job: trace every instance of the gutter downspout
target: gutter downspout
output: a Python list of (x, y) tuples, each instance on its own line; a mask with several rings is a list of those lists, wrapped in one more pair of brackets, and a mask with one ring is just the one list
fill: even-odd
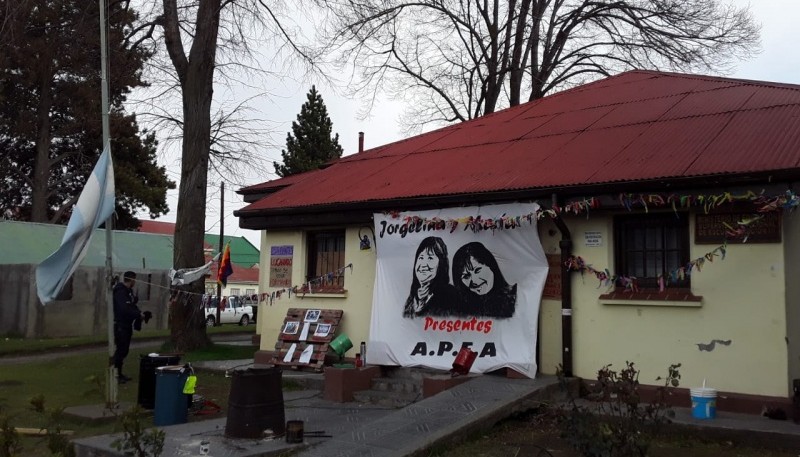
[[(567, 266), (567, 262), (572, 255), (572, 251), (573, 245), (569, 229), (561, 217), (557, 214), (553, 221), (561, 233), (562, 237), (559, 243), (560, 252), (561, 284), (561, 300), (562, 306), (561, 310), (562, 322), (562, 366), (563, 372), (566, 377), (573, 377), (572, 338), (572, 288), (571, 284), (570, 271)], [(558, 202), (556, 194), (552, 194), (552, 207), (555, 208)]]

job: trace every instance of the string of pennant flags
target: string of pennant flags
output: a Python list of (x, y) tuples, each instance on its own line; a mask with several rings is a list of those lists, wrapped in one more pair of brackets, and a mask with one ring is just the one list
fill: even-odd
[[(577, 271), (583, 274), (587, 273), (592, 274), (598, 279), (599, 283), (598, 288), (602, 286), (611, 287), (621, 286), (625, 290), (631, 292), (639, 292), (638, 278), (632, 276), (616, 275), (611, 274), (607, 268), (601, 270), (594, 268), (591, 264), (587, 264), (581, 256), (573, 256), (568, 258), (565, 264), (569, 271)], [(657, 278), (660, 293), (665, 291), (667, 283), (676, 283), (683, 280), (691, 275), (694, 270), (700, 273), (706, 262), (712, 263), (717, 256), (724, 260), (727, 252), (727, 244), (723, 244), (701, 256), (692, 260), (683, 265), (661, 275)]]
[[(751, 227), (764, 219), (764, 213), (795, 210), (800, 204), (800, 196), (792, 190), (787, 190), (781, 194), (771, 195), (749, 191), (741, 193), (725, 192), (717, 194), (670, 194), (652, 193), (644, 194), (622, 193), (618, 195), (618, 203), (629, 212), (640, 208), (647, 212), (651, 209), (669, 207), (675, 212), (693, 207), (702, 208), (705, 214), (725, 204), (743, 201), (748, 201), (755, 205), (755, 214), (749, 217), (744, 217), (733, 225), (723, 221), (726, 242), (701, 256), (657, 277), (659, 291), (663, 292), (668, 283), (676, 283), (683, 280), (695, 271), (700, 272), (707, 261), (711, 264), (717, 256), (724, 260), (727, 252), (727, 239), (740, 239), (746, 243)], [(407, 225), (408, 229), (447, 230), (452, 234), (460, 226), (475, 233), (485, 230), (495, 231), (518, 228), (524, 223), (530, 224), (546, 217), (556, 218), (561, 214), (588, 215), (591, 210), (602, 208), (600, 199), (593, 197), (570, 201), (564, 205), (554, 205), (548, 209), (540, 207), (537, 211), (515, 216), (502, 215), (496, 218), (484, 218), (477, 216), (444, 219), (437, 217), (427, 218), (411, 215), (402, 217), (402, 222)], [(579, 256), (574, 256), (566, 261), (567, 270), (592, 274), (599, 280), (599, 286), (619, 286), (636, 293), (639, 289), (637, 277), (612, 274), (608, 269), (597, 269), (588, 264)], [(401, 219), (400, 212), (389, 212), (390, 216), (396, 219)]]
[[(751, 227), (765, 218), (764, 213), (782, 210), (793, 210), (800, 206), (800, 196), (791, 189), (776, 195), (766, 195), (763, 190), (759, 194), (752, 191), (738, 193), (726, 192), (715, 194), (620, 193), (617, 198), (619, 205), (629, 211), (641, 209), (648, 213), (650, 209), (670, 207), (674, 211), (696, 207), (702, 208), (706, 214), (724, 204), (748, 200), (755, 205), (755, 214), (743, 218), (734, 224), (724, 222), (726, 239), (740, 239), (746, 242)], [(562, 214), (589, 215), (590, 211), (602, 208), (601, 201), (596, 196), (571, 201), (563, 205), (554, 205), (550, 208), (539, 207), (535, 212), (518, 215), (504, 215), (494, 218), (486, 218), (479, 215), (456, 218), (422, 217), (414, 215), (401, 216), (400, 212), (394, 211), (388, 213), (393, 219), (400, 219), (408, 229), (447, 230), (451, 233), (460, 228), (477, 233), (483, 231), (511, 230), (547, 217), (555, 218)], [(259, 294), (259, 303), (272, 303), (283, 296), (300, 295), (311, 293), (327, 282), (331, 282), (349, 268), (352, 275), (353, 263), (309, 280), (302, 284)], [(579, 257), (572, 257), (567, 262), (568, 269), (594, 275), (602, 285), (618, 284), (627, 290), (638, 291), (637, 278), (611, 274), (608, 269), (598, 270)], [(703, 255), (659, 277), (659, 287), (662, 291), (666, 285), (683, 279), (695, 270), (700, 271), (706, 261), (711, 262), (718, 256), (724, 259), (726, 254), (726, 243)], [(170, 289), (177, 295), (205, 295), (150, 283), (152, 286)]]
[(756, 205), (758, 214), (779, 210), (792, 210), (800, 206), (800, 197), (790, 189), (781, 194), (772, 196), (765, 195), (763, 191), (759, 194), (749, 191), (742, 193), (725, 192), (718, 194), (682, 195), (672, 194), (619, 194), (619, 203), (629, 211), (637, 206), (641, 207), (647, 212), (652, 207), (662, 207), (669, 206), (676, 212), (678, 208), (701, 207), (707, 215), (711, 210), (724, 204), (740, 201), (750, 201)]
[[(740, 193), (725, 192), (718, 194), (661, 194), (657, 193), (641, 194), (621, 193), (617, 198), (621, 206), (629, 211), (640, 208), (648, 212), (653, 208), (671, 207), (675, 211), (692, 207), (701, 207), (706, 214), (724, 204), (740, 201), (749, 201), (756, 206), (754, 216), (744, 218), (733, 225), (725, 223), (727, 237), (732, 238), (740, 238), (746, 240), (750, 226), (764, 218), (763, 213), (781, 210), (793, 210), (800, 206), (800, 197), (793, 190), (787, 190), (783, 193), (771, 196), (751, 191)], [(479, 215), (456, 218), (422, 217), (415, 215), (402, 216), (398, 211), (387, 212), (393, 219), (401, 219), (404, 226), (409, 230), (447, 230), (451, 233), (461, 227), (474, 233), (486, 230), (492, 231), (514, 229), (525, 224), (531, 224), (546, 217), (555, 218), (561, 214), (588, 215), (591, 210), (602, 208), (600, 198), (590, 197), (571, 201), (564, 205), (554, 205), (548, 209), (541, 207), (534, 212), (518, 215), (504, 215), (494, 218), (485, 218)]]
[(341, 268), (311, 279), (302, 284), (287, 288), (277, 289), (270, 292), (264, 292), (259, 295), (259, 303), (264, 303), (268, 302), (271, 307), (273, 302), (285, 295), (290, 299), (292, 294), (302, 296), (313, 293), (313, 291), (326, 283), (332, 283), (337, 277), (342, 275), (349, 268), (351, 275), (353, 271), (353, 264), (351, 263)]

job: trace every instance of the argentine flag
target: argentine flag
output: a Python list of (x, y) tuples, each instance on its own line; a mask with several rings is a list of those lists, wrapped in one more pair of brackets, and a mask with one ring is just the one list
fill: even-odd
[(59, 249), (37, 266), (36, 274), (37, 293), (43, 305), (54, 301), (66, 283), (79, 265), (86, 253), (94, 230), (110, 217), (115, 207), (115, 189), (113, 167), (109, 146), (106, 146), (84, 187), (74, 208)]

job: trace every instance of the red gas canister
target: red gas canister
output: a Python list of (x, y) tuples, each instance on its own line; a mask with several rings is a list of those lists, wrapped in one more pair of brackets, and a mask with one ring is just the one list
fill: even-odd
[(462, 375), (467, 375), (469, 372), (478, 354), (466, 347), (462, 347), (458, 353), (453, 363), (451, 371), (453, 376)]

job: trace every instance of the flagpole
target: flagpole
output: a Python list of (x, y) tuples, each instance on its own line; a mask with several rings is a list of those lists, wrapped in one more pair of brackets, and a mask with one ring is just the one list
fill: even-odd
[[(112, 233), (112, 222), (113, 216), (109, 216), (105, 221), (106, 243), (106, 287), (108, 342), (109, 363), (106, 372), (106, 407), (110, 409), (117, 406), (118, 400), (118, 392), (116, 368), (113, 363), (113, 357), (115, 348), (114, 339), (113, 292), (112, 288), (113, 268), (112, 252), (113, 246)], [(111, 157), (110, 138), (108, 81), (107, 76), (107, 65), (106, 20), (105, 15), (106, 11), (105, 0), (99, 0), (101, 63), (101, 102), (102, 124), (102, 149), (108, 148)]]
[(216, 321), (214, 325), (221, 325), (221, 319), (220, 314), (222, 285), (219, 281), (220, 268), (224, 255), (223, 251), (224, 229), (224, 181), (221, 182), (220, 213), (220, 230), (219, 249), (220, 253), (223, 253), (218, 263), (217, 299)]

